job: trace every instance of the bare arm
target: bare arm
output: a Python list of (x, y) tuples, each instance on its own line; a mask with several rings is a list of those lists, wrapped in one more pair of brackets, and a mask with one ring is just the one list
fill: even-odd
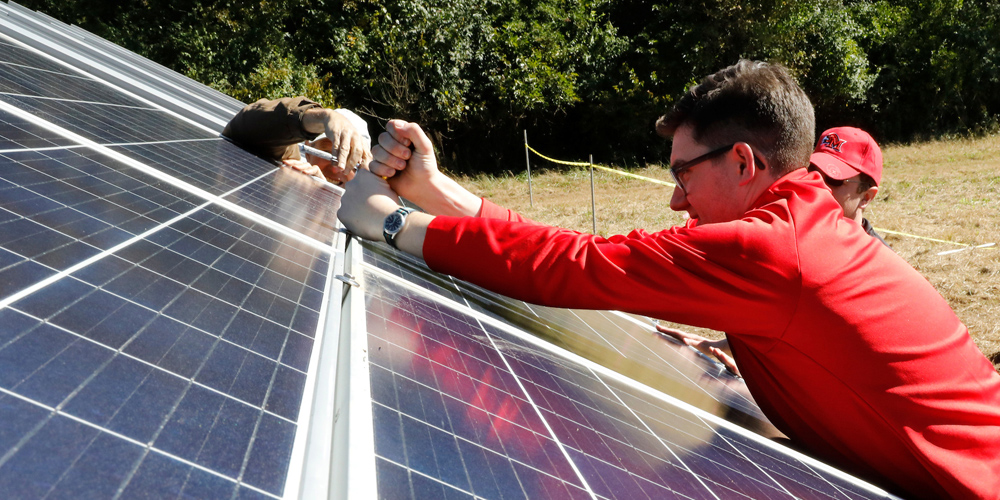
[[(371, 172), (362, 170), (345, 186), (346, 190), (338, 216), (350, 232), (363, 238), (376, 241), (383, 238), (382, 231), (385, 218), (399, 207), (398, 192), (431, 213), (459, 215), (467, 215), (466, 211), (478, 212), (481, 200), (463, 188), (438, 170), (431, 142), (417, 124), (393, 120), (387, 126), (387, 132), (380, 134), (379, 145), (373, 150), (374, 160), (369, 166)], [(423, 246), (427, 228), (434, 217), (428, 214), (416, 212), (409, 215), (403, 228), (396, 238), (397, 247), (408, 253), (423, 258)]]
[[(338, 217), (351, 233), (368, 240), (378, 241), (383, 239), (383, 226), (385, 218), (399, 207), (399, 199), (386, 180), (362, 168), (345, 187), (345, 191)], [(423, 246), (427, 228), (435, 216), (415, 211), (409, 215), (403, 228), (396, 238), (398, 248), (417, 257), (423, 258)]]

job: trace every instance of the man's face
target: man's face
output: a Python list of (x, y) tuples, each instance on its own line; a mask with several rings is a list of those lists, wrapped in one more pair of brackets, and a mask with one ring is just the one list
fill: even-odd
[(830, 188), (836, 201), (843, 207), (845, 217), (856, 220), (860, 222), (863, 214), (863, 210), (874, 197), (877, 192), (877, 187), (873, 187), (865, 191), (859, 192), (859, 188), (861, 180), (860, 174), (842, 181), (837, 181), (824, 176), (824, 180)]
[[(680, 174), (680, 178), (685, 188), (675, 187), (670, 204), (671, 209), (678, 211), (686, 211), (691, 219), (698, 219), (698, 224), (706, 224), (736, 220), (744, 214), (746, 207), (742, 206), (745, 196), (741, 193), (739, 157), (733, 150), (697, 164)], [(711, 148), (696, 141), (693, 136), (693, 131), (689, 125), (683, 125), (675, 131), (670, 162), (673, 166), (687, 162), (711, 151)]]

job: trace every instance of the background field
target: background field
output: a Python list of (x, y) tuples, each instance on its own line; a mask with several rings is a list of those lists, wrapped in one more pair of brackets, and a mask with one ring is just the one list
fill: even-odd
[[(943, 240), (971, 244), (1000, 242), (1000, 135), (974, 139), (961, 139), (884, 147), (885, 167), (882, 186), (875, 203), (866, 214), (875, 227)], [(936, 253), (962, 246), (888, 234), (882, 234), (893, 248), (928, 279), (947, 300), (967, 326), (980, 348), (1000, 370), (1000, 251), (996, 247), (972, 250), (944, 256)], [(459, 181), (473, 191), (538, 221), (583, 231), (591, 232), (590, 172), (583, 169), (542, 170), (533, 175), (534, 207), (529, 207), (527, 180), (521, 165), (518, 175), (463, 177)], [(656, 230), (683, 223), (682, 215), (668, 209), (671, 188), (595, 170), (597, 233), (604, 235), (624, 233), (638, 227)], [(670, 181), (666, 168), (653, 166), (630, 171), (640, 175)], [(719, 332), (683, 327), (713, 338), (721, 336)], [(533, 156), (532, 161), (538, 167), (557, 167)]]

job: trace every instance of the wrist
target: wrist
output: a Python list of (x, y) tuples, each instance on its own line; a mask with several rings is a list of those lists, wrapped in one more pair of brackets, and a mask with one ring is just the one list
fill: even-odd
[(413, 212), (408, 218), (407, 222), (396, 238), (397, 246), (400, 250), (423, 259), (423, 245), (429, 224), (434, 220), (434, 216), (423, 212)]
[(302, 126), (305, 131), (312, 134), (320, 134), (326, 132), (326, 124), (333, 116), (333, 111), (325, 108), (316, 107), (308, 110), (303, 114)]

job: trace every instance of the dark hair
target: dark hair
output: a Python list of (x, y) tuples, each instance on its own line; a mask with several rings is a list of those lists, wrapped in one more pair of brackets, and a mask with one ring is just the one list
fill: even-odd
[(815, 122), (813, 108), (808, 98), (783, 66), (759, 61), (741, 60), (735, 64), (706, 77), (701, 83), (690, 88), (668, 113), (657, 121), (656, 130), (661, 136), (670, 137), (684, 124), (692, 125), (695, 140), (709, 147), (715, 147), (736, 141), (747, 143), (760, 151), (772, 168), (771, 175), (777, 178), (793, 170), (807, 166), (813, 149)]
[(859, 173), (859, 181), (858, 194), (862, 194), (871, 188), (877, 186), (876, 182), (872, 177), (867, 174), (863, 173)]

